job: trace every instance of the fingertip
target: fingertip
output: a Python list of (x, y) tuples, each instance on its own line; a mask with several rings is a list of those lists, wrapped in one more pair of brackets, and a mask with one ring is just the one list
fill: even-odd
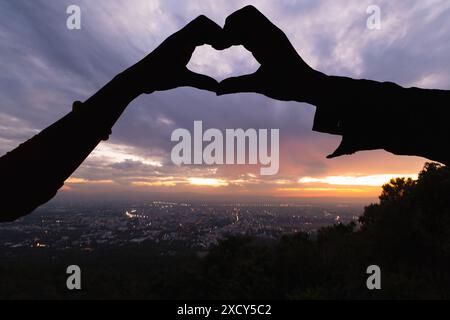
[(192, 21), (195, 25), (195, 23), (199, 25), (204, 25), (202, 24), (213, 22), (212, 20), (211, 20), (206, 16), (202, 14), (198, 16)]
[(220, 83), (218, 84), (218, 88), (216, 92), (217, 96), (221, 96), (230, 94), (235, 93), (237, 93), (232, 89), (234, 88), (229, 87), (225, 85), (225, 86)]
[(225, 41), (221, 42), (219, 42), (211, 44), (212, 47), (216, 50), (221, 51), (229, 48), (233, 45), (230, 43), (228, 43)]
[(208, 76), (189, 71), (186, 75), (186, 80), (184, 81), (187, 86), (196, 87), (194, 88), (215, 92), (217, 91), (219, 84), (219, 82), (215, 79)]
[(260, 12), (255, 6), (251, 5), (248, 5), (246, 6), (241, 9), (243, 13), (244, 12)]
[(232, 92), (227, 92), (218, 90), (217, 92), (216, 90), (216, 96), (220, 97), (223, 96), (228, 95), (234, 93)]

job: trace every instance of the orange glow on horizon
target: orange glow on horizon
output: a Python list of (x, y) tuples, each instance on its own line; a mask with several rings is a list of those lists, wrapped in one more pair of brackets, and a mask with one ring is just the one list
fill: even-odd
[(160, 186), (173, 187), (177, 186), (177, 183), (174, 181), (134, 181), (131, 183), (133, 186), (142, 187), (156, 187)]
[(116, 189), (127, 188), (128, 192), (151, 190), (174, 193), (181, 192), (195, 192), (219, 196), (221, 195), (238, 194), (251, 196), (290, 197), (294, 198), (309, 197), (358, 197), (363, 198), (380, 196), (381, 186), (389, 182), (392, 178), (401, 177), (417, 179), (417, 174), (389, 174), (333, 176), (315, 177), (304, 177), (296, 180), (287, 176), (276, 179), (262, 176), (257, 178), (252, 175), (240, 173), (238, 177), (228, 178), (224, 176), (217, 177), (215, 173), (198, 177), (169, 176), (155, 177), (135, 177), (131, 180), (126, 181), (102, 180), (92, 180), (81, 178), (71, 178), (66, 181), (68, 185), (62, 189), (66, 192), (75, 192), (80, 191), (81, 186), (88, 188), (94, 192), (102, 192), (102, 186), (111, 186)]
[(112, 184), (115, 182), (112, 180), (91, 180), (80, 178), (70, 178), (66, 180), (65, 183), (72, 184)]
[(357, 176), (329, 176), (321, 178), (303, 177), (297, 181), (302, 184), (313, 183), (320, 183), (332, 185), (353, 186), (365, 186), (380, 187), (385, 184), (389, 182), (391, 179), (399, 177), (410, 178), (415, 180), (419, 176), (416, 174), (378, 174), (380, 175)]
[(219, 187), (228, 186), (229, 184), (226, 180), (222, 179), (208, 178), (197, 178), (191, 177), (193, 178), (189, 178), (188, 180), (191, 185), (198, 186), (202, 186)]

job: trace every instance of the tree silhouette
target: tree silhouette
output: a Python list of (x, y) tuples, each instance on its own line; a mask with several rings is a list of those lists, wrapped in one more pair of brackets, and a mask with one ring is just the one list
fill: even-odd
[[(427, 163), (416, 180), (397, 178), (384, 185), (378, 202), (366, 207), (358, 223), (338, 224), (322, 228), (314, 236), (304, 233), (286, 235), (278, 240), (261, 239), (247, 236), (231, 237), (222, 241), (203, 258), (189, 252), (176, 256), (161, 257), (159, 246), (104, 249), (81, 257), (89, 276), (81, 298), (119, 298), (238, 299), (305, 299), (450, 298), (450, 292), (450, 181), (450, 169), (437, 163)], [(74, 260), (73, 253), (56, 253), (65, 256), (57, 263), (49, 258), (56, 254), (48, 251), (48, 256), (25, 254), (19, 259), (0, 259), (0, 274), (8, 274), (8, 278), (0, 279), (0, 298), (7, 294), (23, 297), (65, 297), (65, 291), (58, 290), (61, 279), (55, 278), (56, 270)], [(366, 269), (371, 264), (379, 265), (382, 273), (382, 290), (368, 290), (366, 286)], [(34, 288), (44, 288), (45, 295), (40, 291)], [(31, 283), (23, 279), (37, 279)]]

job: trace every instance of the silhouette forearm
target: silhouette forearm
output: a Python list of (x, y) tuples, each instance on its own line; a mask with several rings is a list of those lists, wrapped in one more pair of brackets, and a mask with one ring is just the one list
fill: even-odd
[(188, 86), (211, 91), (217, 91), (218, 82), (211, 77), (192, 72), (186, 67), (196, 47), (200, 45), (209, 44), (218, 49), (223, 48), (222, 28), (205, 16), (199, 16), (180, 30), (169, 37), (159, 46), (143, 59), (126, 71), (118, 76), (83, 104), (75, 102), (73, 111), (34, 137), (0, 159), (0, 183), (3, 203), (0, 208), (0, 221), (11, 221), (31, 212), (40, 205), (50, 200), (63, 185), (64, 181), (73, 173), (98, 144), (102, 140), (107, 138), (112, 127), (129, 103), (141, 93), (151, 93), (155, 91), (167, 90), (183, 86)]
[(2, 201), (0, 216), (0, 221), (12, 221), (31, 212), (39, 206), (54, 197), (57, 191), (102, 140), (106, 140), (111, 132), (111, 128), (127, 106), (139, 93), (131, 84), (130, 73), (125, 72), (114, 79), (83, 104), (76, 102), (73, 111), (12, 151), (0, 158), (0, 174)]
[(342, 135), (343, 139), (339, 147), (330, 157), (352, 154), (358, 151), (365, 150), (383, 149), (398, 155), (409, 155), (420, 156), (450, 165), (450, 154), (448, 147), (450, 132), (449, 118), (450, 114), (450, 91), (413, 88), (404, 88), (396, 84), (388, 82), (381, 83), (369, 80), (357, 80), (343, 77), (325, 76), (320, 86), (314, 90), (308, 102), (317, 107), (313, 130), (321, 132)]

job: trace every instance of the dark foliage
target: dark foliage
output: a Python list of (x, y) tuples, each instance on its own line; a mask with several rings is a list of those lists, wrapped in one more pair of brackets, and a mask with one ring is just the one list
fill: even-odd
[[(198, 257), (195, 252), (183, 251), (175, 255), (162, 255), (163, 248), (154, 245), (98, 250), (93, 253), (55, 252), (49, 250), (44, 253), (35, 254), (27, 249), (20, 255), (21, 259), (5, 256), (1, 257), (0, 274), (0, 298), (83, 298), (208, 299), (258, 298), (285, 299), (404, 299), (416, 298), (432, 299), (445, 299), (450, 297), (450, 171), (447, 167), (428, 162), (416, 181), (400, 178), (394, 179), (384, 186), (379, 203), (369, 205), (357, 223), (346, 225), (340, 224), (320, 229), (314, 238), (304, 233), (283, 236), (278, 242), (248, 237), (233, 237), (223, 241), (202, 258)], [(65, 289), (65, 267), (75, 261), (84, 271), (82, 292), (74, 293)], [(373, 263), (380, 266), (382, 274), (382, 290), (368, 290), (366, 286), (366, 268)]]

